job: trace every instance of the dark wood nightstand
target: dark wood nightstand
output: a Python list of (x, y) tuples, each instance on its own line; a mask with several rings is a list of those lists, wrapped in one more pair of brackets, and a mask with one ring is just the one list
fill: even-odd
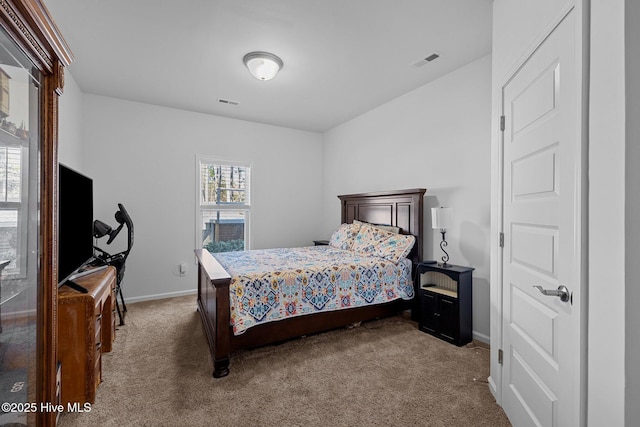
[(314, 240), (314, 245), (317, 246), (329, 245), (329, 240)]
[(429, 264), (421, 263), (417, 267), (415, 278), (418, 295), (419, 317), (418, 315), (419, 329), (451, 343), (461, 346), (468, 343), (472, 340), (472, 272), (475, 268), (452, 265), (448, 264), (444, 266), (434, 263)]

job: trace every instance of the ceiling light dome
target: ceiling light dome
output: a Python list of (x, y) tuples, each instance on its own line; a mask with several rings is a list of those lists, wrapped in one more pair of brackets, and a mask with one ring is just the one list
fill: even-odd
[(279, 71), (283, 67), (283, 63), (281, 59), (275, 55), (267, 52), (251, 52), (244, 56), (243, 61), (253, 76), (258, 79), (266, 81), (274, 78)]

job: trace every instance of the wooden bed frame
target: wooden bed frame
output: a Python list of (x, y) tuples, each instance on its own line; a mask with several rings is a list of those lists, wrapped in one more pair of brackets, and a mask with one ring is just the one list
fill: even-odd
[[(205, 249), (195, 250), (199, 262), (198, 283), (198, 304), (214, 365), (213, 377), (218, 378), (228, 375), (229, 369), (230, 353), (237, 350), (256, 347), (310, 334), (337, 328), (361, 321), (370, 320), (395, 314), (411, 307), (411, 301), (397, 300), (383, 304), (300, 316), (254, 326), (239, 335), (234, 335), (230, 322), (230, 300), (229, 289), (231, 277), (210, 253)], [(403, 234), (413, 234), (416, 238), (416, 243), (409, 257), (415, 263), (422, 261), (423, 239), (423, 200), (426, 189), (405, 190), (358, 194), (338, 196), (342, 205), (342, 223), (351, 223), (354, 219), (375, 224), (393, 225), (400, 227)]]

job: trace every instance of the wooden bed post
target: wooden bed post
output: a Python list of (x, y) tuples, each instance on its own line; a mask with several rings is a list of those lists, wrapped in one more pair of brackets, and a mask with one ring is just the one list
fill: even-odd
[(229, 292), (230, 278), (227, 280), (212, 280), (211, 284), (214, 288), (216, 295), (214, 298), (216, 323), (215, 328), (215, 335), (214, 339), (217, 344), (214, 351), (213, 358), (214, 371), (213, 372), (213, 377), (218, 378), (223, 377), (229, 374), (230, 342), (230, 297)]
[(214, 366), (213, 377), (218, 378), (228, 375), (229, 371), (230, 339), (230, 302), (229, 289), (231, 278), (208, 251), (200, 249), (195, 251), (197, 257), (199, 261), (198, 282), (198, 306), (204, 325)]

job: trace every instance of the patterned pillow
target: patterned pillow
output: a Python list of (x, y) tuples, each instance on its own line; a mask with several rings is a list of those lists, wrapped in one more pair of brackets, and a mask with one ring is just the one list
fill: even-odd
[(375, 255), (376, 249), (376, 244), (394, 235), (394, 233), (380, 229), (376, 227), (363, 223), (360, 228), (360, 230), (354, 240), (351, 250), (354, 251), (369, 255)]
[(374, 255), (390, 260), (394, 263), (398, 263), (399, 260), (408, 256), (415, 243), (416, 238), (412, 235), (393, 234), (393, 235), (379, 242), (375, 246), (375, 250)]
[(330, 240), (329, 245), (340, 249), (349, 250), (351, 249), (354, 241), (361, 227), (360, 224), (349, 224), (343, 223), (333, 234)]
[(383, 230), (388, 231), (395, 233), (400, 233), (401, 228), (396, 226), (387, 225), (379, 224), (374, 224), (361, 221), (357, 220), (353, 220), (353, 223), (364, 224), (368, 224), (377, 228), (379, 228)]

